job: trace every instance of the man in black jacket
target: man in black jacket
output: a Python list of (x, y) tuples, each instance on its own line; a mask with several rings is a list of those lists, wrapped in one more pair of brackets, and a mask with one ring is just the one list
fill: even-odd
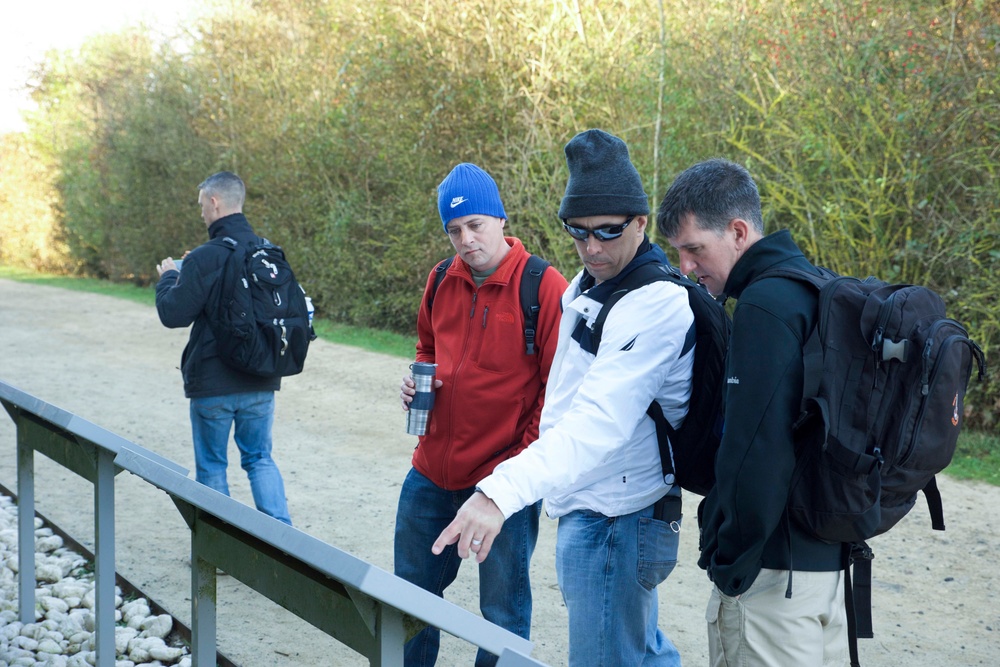
[(843, 591), (843, 545), (825, 543), (810, 536), (787, 518), (786, 503), (795, 461), (792, 425), (800, 412), (803, 376), (803, 345), (816, 323), (817, 295), (809, 285), (781, 277), (758, 278), (765, 270), (779, 266), (815, 270), (784, 229), (764, 237), (758, 188), (744, 167), (718, 158), (696, 164), (678, 176), (663, 199), (657, 215), (657, 225), (679, 254), (682, 273), (693, 273), (715, 296), (738, 299), (727, 361), (725, 429), (716, 464), (717, 484), (699, 509), (701, 552), (699, 563), (715, 584), (707, 611), (711, 665), (844, 665), (847, 660), (848, 637)]
[(246, 187), (238, 176), (229, 172), (218, 172), (200, 184), (198, 200), (210, 241), (185, 254), (180, 269), (170, 256), (156, 266), (160, 277), (156, 290), (156, 305), (161, 322), (169, 328), (183, 328), (193, 324), (181, 361), (185, 394), (190, 403), (197, 481), (229, 496), (226, 472), (229, 435), (235, 423), (235, 440), (240, 452), (241, 466), (248, 474), (256, 509), (291, 525), (282, 477), (271, 455), (275, 391), (280, 389), (280, 377), (266, 378), (240, 372), (225, 364), (218, 356), (209, 318), (214, 317), (224, 264), (232, 252), (220, 242), (227, 236), (245, 245), (257, 238), (242, 211)]

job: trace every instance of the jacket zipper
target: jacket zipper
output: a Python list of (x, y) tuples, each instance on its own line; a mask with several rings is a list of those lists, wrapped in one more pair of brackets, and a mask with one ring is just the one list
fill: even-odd
[[(454, 374), (455, 378), (461, 377), (468, 357), (469, 345), (471, 338), (471, 328), (475, 312), (478, 295), (478, 288), (474, 287), (469, 316), (470, 324), (464, 342), (461, 356), (459, 362), (455, 367)], [(451, 454), (454, 444), (452, 438), (453, 436), (449, 433), (447, 440), (446, 451), (446, 455), (441, 458), (441, 478), (447, 482), (450, 480), (449, 469)], [(453, 382), (452, 391), (452, 402), (458, 393), (458, 389)], [(448, 409), (453, 411), (452, 407), (450, 404)]]

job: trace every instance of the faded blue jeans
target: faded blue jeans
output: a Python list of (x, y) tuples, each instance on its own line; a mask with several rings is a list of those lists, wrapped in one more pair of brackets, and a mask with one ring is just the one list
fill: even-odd
[[(439, 535), (455, 517), (459, 508), (474, 492), (474, 488), (452, 491), (440, 488), (412, 467), (402, 486), (396, 520), (394, 551), (394, 574), (442, 597), (445, 589), (455, 580), (462, 560), (458, 555), (456, 545), (450, 545), (437, 557), (430, 550)], [(526, 639), (530, 638), (532, 602), (529, 575), (529, 564), (536, 542), (541, 506), (540, 501), (512, 515), (504, 524), (484, 562), (479, 565), (480, 595), (480, 609), (484, 618)], [(405, 667), (428, 667), (435, 664), (440, 640), (440, 629), (427, 627), (408, 642), (405, 648)], [(498, 657), (481, 649), (477, 652), (476, 667), (490, 667), (496, 664)]]
[(656, 586), (665, 580), (676, 564), (679, 542), (680, 521), (671, 524), (651, 518), (654, 510), (652, 506), (631, 514), (613, 517), (587, 510), (574, 511), (560, 517), (557, 534), (556, 565), (558, 581), (569, 616), (569, 667), (607, 667), (613, 665), (636, 667), (679, 667), (681, 663), (677, 649), (658, 627), (658, 600)]
[(230, 433), (235, 422), (235, 440), (240, 453), (241, 466), (248, 476), (255, 505), (258, 510), (291, 525), (282, 477), (278, 468), (271, 456), (274, 407), (274, 392), (265, 391), (196, 398), (190, 399), (190, 413), (193, 436), (197, 481), (228, 496), (227, 470), (228, 462), (227, 453)]

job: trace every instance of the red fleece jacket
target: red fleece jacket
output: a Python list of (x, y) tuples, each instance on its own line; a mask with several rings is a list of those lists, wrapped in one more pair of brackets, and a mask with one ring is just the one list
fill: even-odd
[(429, 274), (418, 318), (417, 361), (437, 363), (436, 378), (444, 382), (437, 392), (426, 436), (421, 436), (412, 461), (415, 468), (441, 488), (455, 490), (473, 487), (501, 462), (519, 453), (537, 438), (546, 382), (558, 339), (562, 295), (568, 283), (552, 266), (545, 271), (539, 289), (539, 312), (536, 325), (536, 354), (525, 355), (524, 319), (519, 300), (520, 279), (529, 254), (517, 238), (505, 238), (511, 249), (493, 274), (477, 290), (469, 266), (457, 255), (434, 294), (433, 312), (428, 312), (427, 298), (434, 281), (434, 270)]

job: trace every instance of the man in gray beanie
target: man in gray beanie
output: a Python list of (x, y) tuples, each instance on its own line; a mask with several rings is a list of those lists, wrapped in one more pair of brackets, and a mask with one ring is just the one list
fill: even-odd
[(685, 288), (669, 282), (652, 282), (630, 290), (609, 308), (601, 333), (594, 327), (607, 301), (632, 271), (649, 263), (668, 263), (664, 252), (646, 237), (648, 200), (623, 140), (597, 129), (578, 134), (564, 147), (570, 175), (559, 214), (584, 265), (563, 296), (558, 346), (547, 386), (539, 439), (517, 456), (499, 465), (484, 479), (434, 545), (435, 552), (455, 543), (462, 558), (472, 553), (483, 563), (507, 518), (543, 497), (548, 516), (559, 519), (556, 561), (558, 580), (569, 614), (570, 667), (619, 665), (678, 666), (681, 660), (675, 647), (659, 628), (657, 586), (673, 570), (679, 545), (680, 487), (663, 482), (655, 425), (645, 411), (655, 399), (667, 420), (678, 429), (686, 414), (691, 391), (693, 346), (686, 343), (695, 323)]
[[(507, 216), (495, 181), (484, 170), (468, 162), (457, 165), (438, 187), (438, 208), (444, 230), (457, 253), (429, 272), (417, 320), (416, 361), (436, 364), (437, 391), (426, 434), (420, 436), (410, 470), (401, 489), (395, 527), (394, 574), (440, 596), (455, 579), (461, 562), (454, 546), (434, 555), (430, 549), (436, 537), (455, 517), (457, 505), (473, 494), (477, 483), (503, 461), (519, 453), (537, 438), (545, 385), (557, 343), (561, 296), (568, 283), (552, 266), (543, 269), (537, 284), (538, 310), (529, 352), (521, 286), (531, 275), (531, 256), (518, 238), (504, 236)], [(508, 529), (494, 542), (497, 557), (479, 566), (480, 608), (485, 619), (529, 639), (532, 603), (528, 569), (537, 537), (540, 505), (530, 503), (510, 518)], [(405, 645), (405, 667), (435, 665), (441, 631), (427, 627)], [(416, 394), (412, 375), (404, 377), (400, 396), (406, 410)], [(494, 666), (498, 657), (479, 649), (476, 667)]]

